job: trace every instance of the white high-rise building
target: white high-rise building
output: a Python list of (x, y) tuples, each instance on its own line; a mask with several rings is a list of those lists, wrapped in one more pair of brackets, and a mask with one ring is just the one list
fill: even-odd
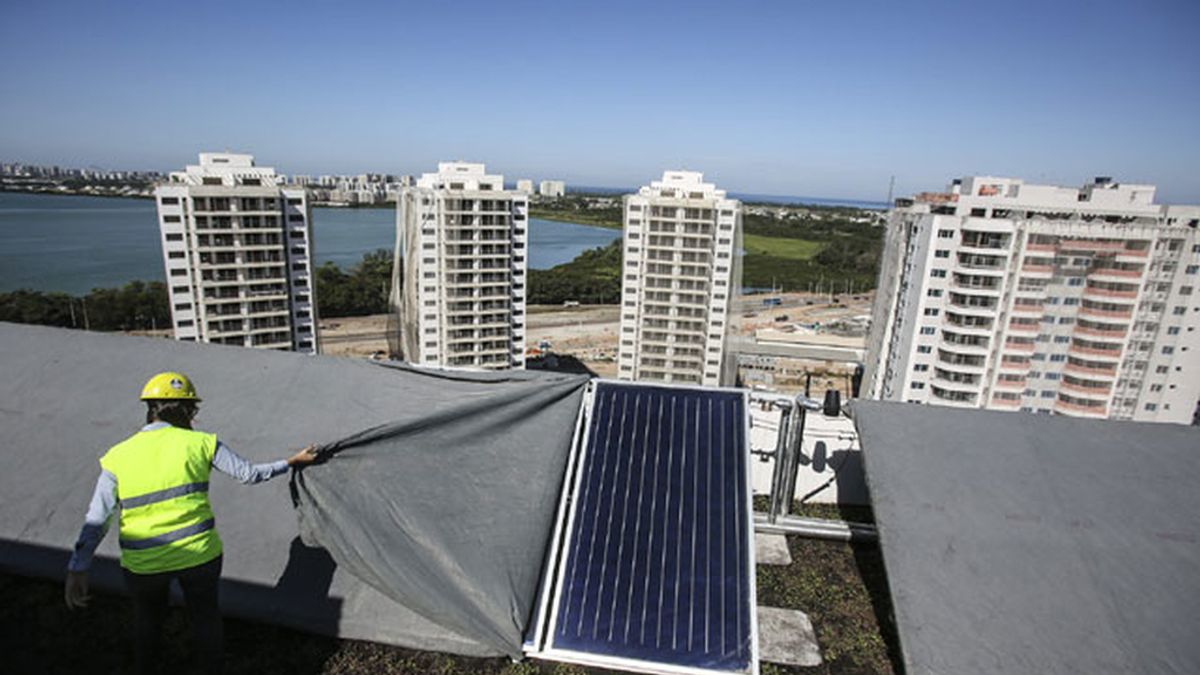
[(528, 205), (525, 193), (503, 190), (503, 176), (486, 174), (483, 163), (439, 162), (438, 172), (424, 174), (414, 186), (401, 189), (397, 203), (397, 246), (392, 298), (401, 325), (393, 350), (410, 363), (425, 365), (497, 369), (524, 368)]
[(532, 179), (520, 179), (516, 181), (516, 190), (532, 196), (534, 189)]
[(544, 180), (539, 183), (539, 195), (545, 197), (562, 197), (565, 193), (565, 185), (564, 181)]
[(1027, 184), (1018, 179), (975, 176), (954, 181), (947, 191), (898, 200), (890, 215), (874, 310), (864, 383), (868, 396), (889, 400), (1141, 421), (1191, 423), (1200, 395), (1200, 207), (1155, 205), (1155, 186), (1120, 184), (1103, 177), (1079, 189)]
[(733, 298), (740, 292), (740, 262), (736, 255), (741, 237), (741, 204), (704, 180), (700, 172), (666, 171), (661, 179), (624, 198), (624, 228), (622, 312), (617, 376), (622, 379), (700, 384), (708, 386), (732, 384), (735, 372), (732, 355), (727, 355), (725, 345)]
[(318, 353), (319, 346), (316, 328), (318, 318), (313, 286), (311, 217), (304, 188), (283, 188), (283, 180), (272, 168), (255, 166), (253, 156), (246, 154), (200, 153), (200, 163), (170, 174), (169, 182), (158, 185), (155, 191), (175, 338), (181, 340)]

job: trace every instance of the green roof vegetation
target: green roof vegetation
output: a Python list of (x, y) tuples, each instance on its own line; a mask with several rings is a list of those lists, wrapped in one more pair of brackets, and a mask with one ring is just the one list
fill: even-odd
[[(877, 544), (850, 544), (788, 537), (793, 562), (789, 567), (758, 566), (758, 604), (805, 611), (812, 621), (826, 663), (816, 668), (792, 668), (763, 663), (764, 675), (805, 674), (892, 674), (896, 643), (882, 562)], [(86, 610), (71, 612), (63, 604), (61, 584), (0, 573), (0, 647), (5, 655), (4, 672), (107, 674), (132, 671), (131, 637), (128, 632), (132, 607), (127, 598), (97, 593)], [(405, 649), (374, 643), (317, 636), (277, 626), (226, 619), (227, 675), (463, 675), (479, 673), (499, 675), (595, 675), (609, 671), (541, 661), (511, 662), (505, 658), (480, 659)], [(188, 672), (190, 641), (183, 610), (173, 607), (164, 626), (164, 672)], [(870, 521), (870, 512), (817, 506), (801, 508), (800, 515)]]

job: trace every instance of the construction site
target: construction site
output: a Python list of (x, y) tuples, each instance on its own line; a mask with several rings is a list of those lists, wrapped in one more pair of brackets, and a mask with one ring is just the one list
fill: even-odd
[[(799, 293), (744, 296), (735, 302), (737, 322), (730, 326), (738, 356), (740, 377), (744, 385), (788, 393), (818, 392), (833, 388), (848, 394), (855, 363), (862, 362), (872, 295), (836, 296)], [(528, 351), (531, 358), (549, 354), (572, 356), (599, 377), (615, 377), (621, 309), (613, 305), (586, 305), (569, 307), (533, 305), (528, 310), (527, 335)], [(386, 358), (388, 315), (327, 319), (320, 324), (323, 353), (330, 355), (371, 358)]]

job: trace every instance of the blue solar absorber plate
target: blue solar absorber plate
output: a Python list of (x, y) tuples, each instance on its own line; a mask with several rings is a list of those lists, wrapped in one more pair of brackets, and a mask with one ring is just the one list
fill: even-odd
[(750, 506), (747, 493), (746, 396), (738, 391), (598, 382), (594, 391), (592, 411), (572, 504), (548, 642), (549, 650), (600, 656), (616, 667), (656, 663), (667, 667), (659, 672), (749, 672), (756, 670)]

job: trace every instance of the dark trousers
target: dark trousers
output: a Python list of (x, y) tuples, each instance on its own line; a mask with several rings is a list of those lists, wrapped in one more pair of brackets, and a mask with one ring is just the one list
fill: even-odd
[(206, 673), (216, 674), (221, 672), (223, 665), (223, 626), (218, 604), (218, 585), (222, 564), (222, 556), (196, 567), (176, 571), (153, 574), (139, 574), (123, 570), (127, 587), (134, 600), (134, 628), (136, 673), (147, 675), (162, 671), (161, 654), (161, 633), (168, 605), (168, 593), (171, 581), (177, 578), (184, 594), (186, 612), (193, 635), (194, 650)]

